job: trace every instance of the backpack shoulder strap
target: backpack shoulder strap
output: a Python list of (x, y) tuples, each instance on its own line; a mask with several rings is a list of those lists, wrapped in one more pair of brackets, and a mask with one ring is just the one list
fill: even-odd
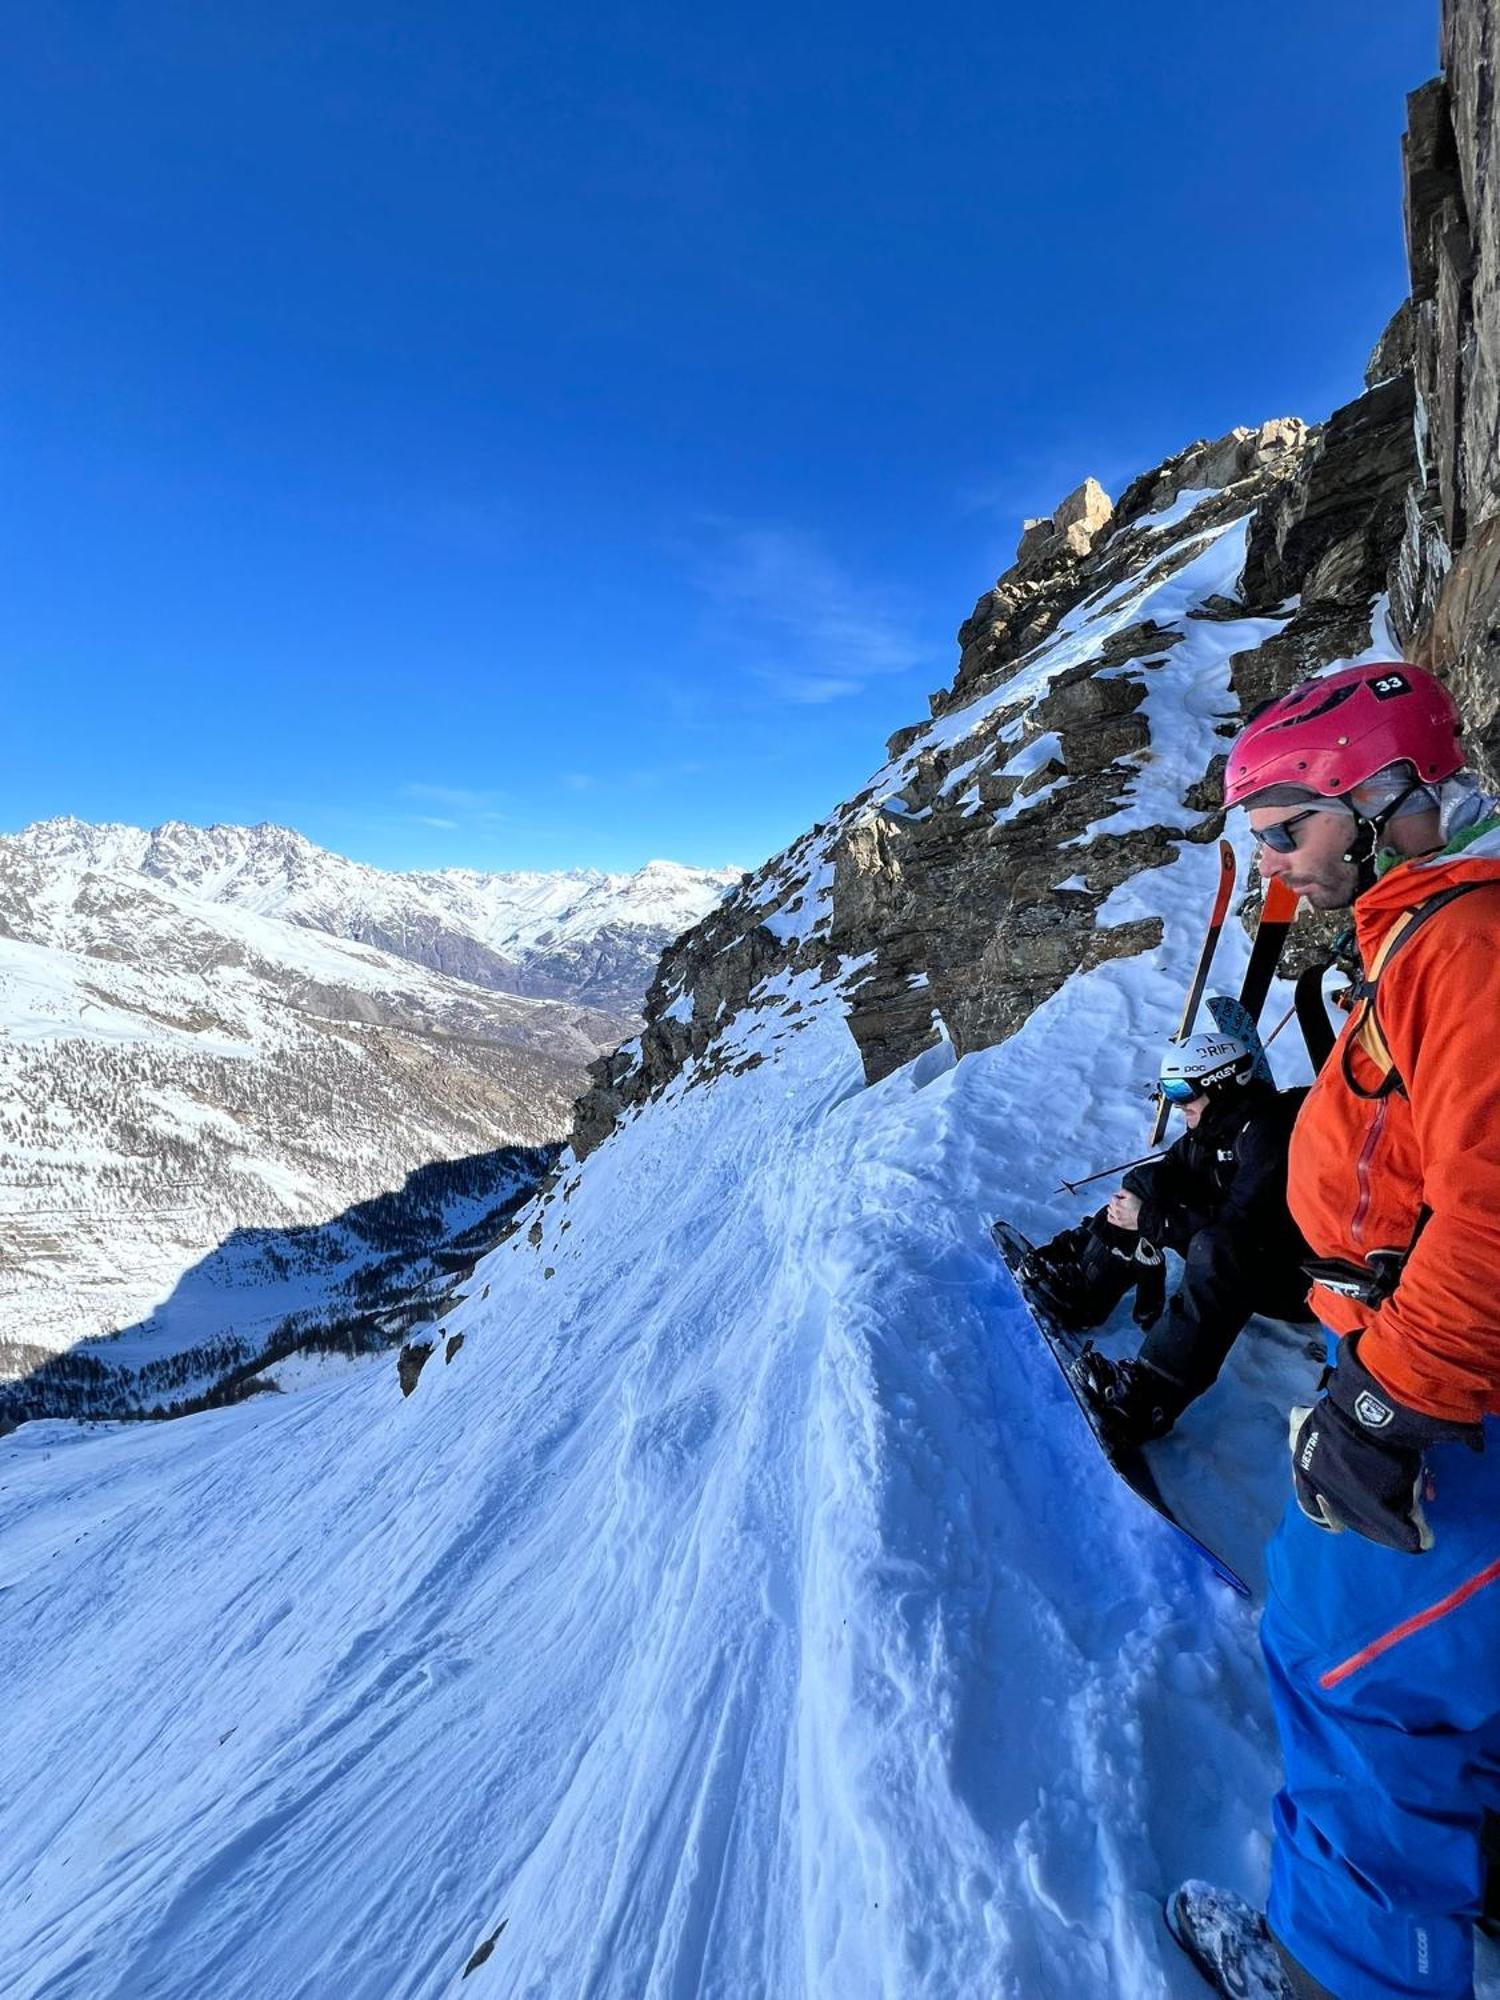
[[(1394, 957), (1429, 920), (1454, 900), (1479, 890), (1500, 887), (1500, 882), (1491, 878), (1457, 884), (1438, 892), (1401, 915), (1381, 939), (1368, 968), (1354, 992), (1355, 1007), (1353, 1025), (1341, 1049), (1341, 1068), (1344, 1081), (1356, 1096), (1366, 1099), (1382, 1098), (1394, 1092), (1406, 1093), (1378, 1018), (1377, 1002), (1380, 980)], [(1379, 1080), (1373, 1089), (1362, 1085), (1353, 1078), (1349, 1052), (1357, 1045), (1378, 1071)]]

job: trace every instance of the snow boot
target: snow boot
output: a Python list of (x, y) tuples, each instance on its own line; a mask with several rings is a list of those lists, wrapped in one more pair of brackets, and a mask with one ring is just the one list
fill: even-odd
[(1086, 1400), (1107, 1445), (1136, 1447), (1167, 1435), (1188, 1400), (1179, 1384), (1150, 1364), (1136, 1359), (1110, 1359), (1089, 1343), (1072, 1366), (1073, 1379)]
[(1192, 1879), (1173, 1892), (1163, 1908), (1169, 1931), (1215, 1992), (1232, 2000), (1312, 2000), (1324, 1990), (1314, 1984), (1300, 1989), (1289, 1979), (1285, 1962), (1261, 1914), (1236, 1894)]

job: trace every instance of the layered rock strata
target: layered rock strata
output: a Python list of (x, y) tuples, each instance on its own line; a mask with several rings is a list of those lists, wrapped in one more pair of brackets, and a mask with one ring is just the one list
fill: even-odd
[(1468, 718), (1475, 750), (1492, 774), (1500, 767), (1500, 679), (1495, 672), (1500, 635), (1500, 199), (1495, 76), (1500, 57), (1500, 14), (1493, 0), (1444, 0), (1441, 25), (1442, 75), (1410, 95), (1404, 152), (1406, 233), (1411, 292), (1375, 362), (1411, 375), (1420, 469), (1409, 490), (1392, 615), (1411, 656), (1448, 674)]

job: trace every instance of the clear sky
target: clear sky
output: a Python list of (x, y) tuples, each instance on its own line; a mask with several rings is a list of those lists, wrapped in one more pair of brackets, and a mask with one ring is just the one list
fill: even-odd
[(857, 787), (955, 664), (954, 629), (1012, 555), (1019, 524), (1092, 472), (1110, 488), (1194, 438), (1288, 412), (1315, 419), (1358, 392), (1365, 356), (1404, 290), (1399, 159), (1405, 93), (1435, 71), (1436, 0), (1159, 0), (1148, 8), (1107, 0), (771, 0), (731, 9), (696, 0), (406, 0), (60, 0), (10, 11), (0, 101), (5, 303), (0, 309), (0, 828), (65, 811), (94, 819), (280, 820), (343, 852), (388, 865), (633, 867), (651, 856), (753, 865)]

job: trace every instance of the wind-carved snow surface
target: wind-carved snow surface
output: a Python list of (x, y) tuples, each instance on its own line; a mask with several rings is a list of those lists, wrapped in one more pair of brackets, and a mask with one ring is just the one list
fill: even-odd
[(734, 1032), (762, 1066), (694, 1088), (690, 1074), (609, 1140), (547, 1210), (540, 1248), (518, 1236), (484, 1262), (444, 1332), (466, 1335), (451, 1367), (434, 1357), (408, 1404), (382, 1370), (175, 1424), (92, 1433), (32, 1424), (1, 1445), (8, 1529), (1, 1544), (11, 1775), (0, 1810), (13, 1890), (0, 1913), (0, 1990), (22, 1996), (450, 1994), (474, 1948), (506, 1924), (465, 1995), (1125, 1995), (1184, 1992), (1154, 1901), (1189, 1866), (1255, 1886), (1272, 1775), (1249, 1619), (1101, 1463), (985, 1243), (984, 1221), (1035, 1184), (1042, 1133), (1025, 1104), (1035, 1063), (1074, 1086), (1046, 1094), (1047, 1145), (1072, 1160), (1120, 1136), (1088, 1115), (1079, 1034), (1113, 1086), (1128, 1067), (1132, 995), (1096, 974), (1004, 1048), (863, 1091), (836, 985), (795, 978)]
[[(615, 1131), (475, 1273), (408, 1402), (375, 1367), (162, 1427), (27, 1426), (0, 1444), (8, 1782), (0, 1791), (0, 1991), (29, 2000), (433, 2000), (1162, 2000), (1203, 1991), (1159, 1920), (1161, 1896), (1188, 1873), (1261, 1896), (1277, 1762), (1249, 1607), (1114, 1478), (987, 1244), (995, 1213), (1038, 1235), (1087, 1211), (1053, 1182), (1141, 1151), (1150, 1112), (1141, 1091), (1187, 976), (1215, 858), (1212, 844), (1188, 844), (1112, 898), (1105, 921), (1152, 907), (1168, 917), (1161, 951), (1075, 976), (1007, 1044), (958, 1059), (946, 1040), (868, 1090), (842, 1014), (859, 962), (768, 978), (709, 1053)], [(1317, 1366), (1286, 1330), (1257, 1326), (1157, 1458), (1161, 1477), (1259, 1587), (1259, 1547), (1285, 1498), (1285, 1411)], [(828, 832), (799, 841), (770, 887), (789, 937), (826, 923)], [(1203, 694), (1171, 750), (1188, 781), (1223, 694), (1222, 659), (1202, 658)], [(1244, 940), (1229, 934), (1224, 984), (1237, 978)], [(1089, 642), (1081, 626), (1059, 636), (1051, 660)], [(967, 710), (971, 729), (1010, 689)]]

